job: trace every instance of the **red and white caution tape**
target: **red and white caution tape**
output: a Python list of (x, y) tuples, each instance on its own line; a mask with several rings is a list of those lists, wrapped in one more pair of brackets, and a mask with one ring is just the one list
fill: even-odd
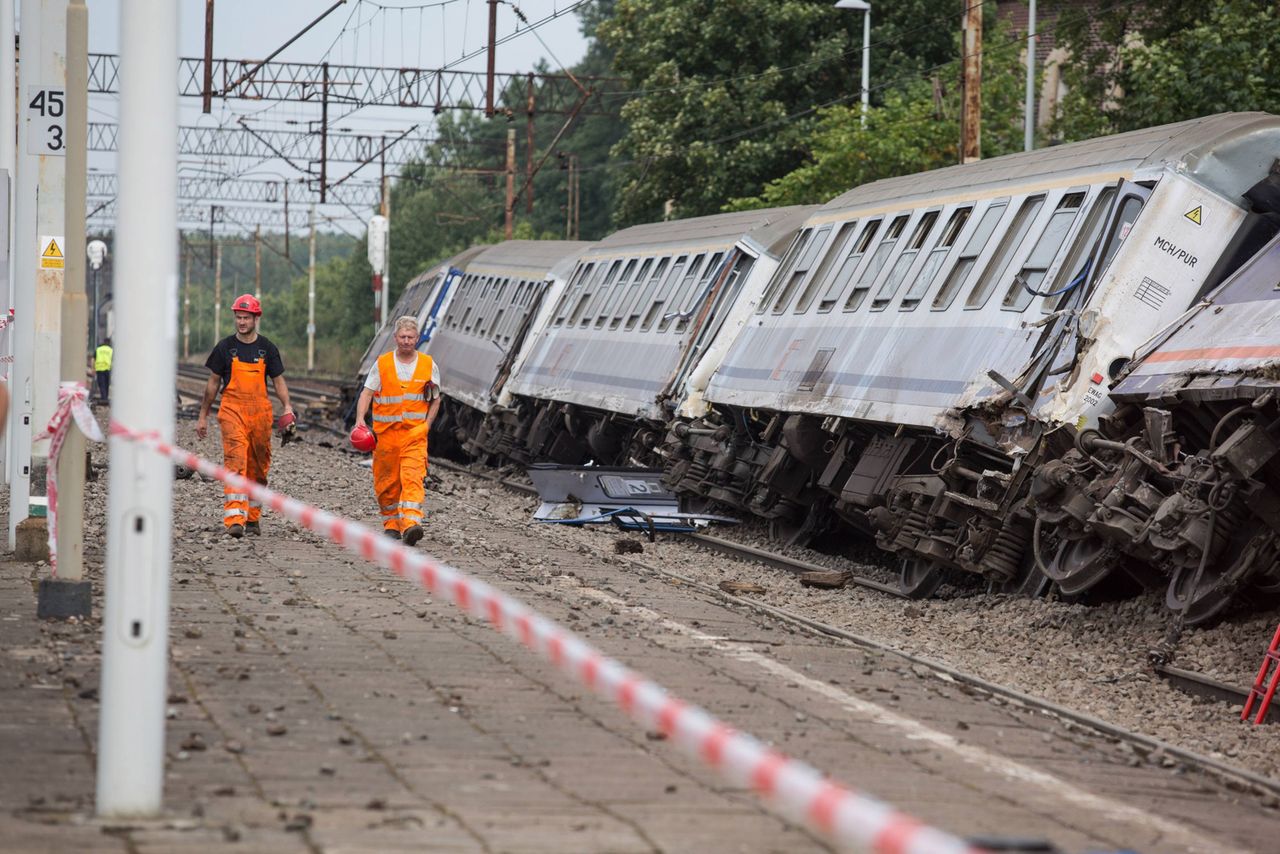
[(97, 442), (105, 441), (101, 430), (88, 405), (88, 390), (85, 382), (66, 381), (59, 383), (57, 407), (44, 431), (33, 440), (51, 439), (47, 475), (47, 493), (48, 539), (51, 575), (57, 577), (57, 472), (59, 455), (67, 433), (73, 420), (87, 438)]
[(925, 825), (882, 802), (837, 783), (806, 764), (786, 756), (669, 694), (665, 689), (591, 647), (585, 641), (501, 591), (366, 527), (276, 492), (151, 435), (112, 422), (111, 433), (137, 443), (222, 482), (349, 551), (413, 581), (472, 616), (489, 621), (492, 627), (553, 663), (559, 670), (618, 706), (643, 727), (662, 732), (688, 754), (720, 773), (732, 785), (750, 788), (784, 815), (825, 835), (843, 847), (894, 854), (957, 854), (978, 851), (961, 839)]

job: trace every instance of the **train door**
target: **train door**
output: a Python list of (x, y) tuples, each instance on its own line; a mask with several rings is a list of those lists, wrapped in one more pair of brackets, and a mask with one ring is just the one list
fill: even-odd
[(450, 267), (444, 277), (438, 292), (425, 318), (420, 319), (420, 334), (417, 349), (421, 350), (430, 340), (438, 324), (438, 317), (443, 308), (447, 305), (449, 295), (453, 287), (464, 273), (458, 268)]
[(1131, 233), (1138, 216), (1153, 192), (1150, 188), (1122, 179), (1117, 184), (1110, 212), (1097, 245), (1091, 254), (1087, 280), (1081, 291), (1085, 301), (1105, 273), (1119, 249)]

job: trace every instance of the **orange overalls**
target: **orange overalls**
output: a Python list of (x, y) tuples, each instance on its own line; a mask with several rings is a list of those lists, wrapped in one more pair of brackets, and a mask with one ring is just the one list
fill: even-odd
[[(253, 362), (245, 362), (232, 357), (230, 381), (223, 392), (218, 417), (224, 449), (224, 467), (260, 484), (266, 485), (271, 453), (272, 407), (266, 391), (266, 359)], [(227, 485), (224, 489), (224, 526), (241, 525), (260, 520), (261, 503), (248, 501), (248, 496)]]
[(385, 530), (403, 531), (422, 522), (422, 506), (427, 463), (428, 439), (427, 419), (433, 364), (431, 356), (419, 353), (412, 378), (404, 383), (397, 376), (394, 351), (382, 355), (377, 362), (381, 385), (372, 402), (373, 428), (378, 440), (372, 458), (375, 488)]

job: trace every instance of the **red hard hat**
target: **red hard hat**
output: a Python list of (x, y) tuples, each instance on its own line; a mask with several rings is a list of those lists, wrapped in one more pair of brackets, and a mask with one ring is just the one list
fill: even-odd
[(288, 428), (296, 424), (296, 416), (291, 412), (285, 412), (277, 419), (276, 428), (279, 432), (283, 432)]
[(357, 450), (363, 452), (371, 452), (374, 448), (376, 444), (376, 438), (373, 432), (364, 424), (358, 424), (351, 432), (349, 437), (352, 447)]
[(231, 307), (232, 312), (240, 311), (249, 313), (260, 316), (262, 312), (260, 301), (251, 294), (245, 293), (236, 298)]

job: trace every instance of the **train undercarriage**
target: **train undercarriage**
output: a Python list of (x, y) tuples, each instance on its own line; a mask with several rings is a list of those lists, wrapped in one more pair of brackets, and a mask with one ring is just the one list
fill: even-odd
[(1005, 454), (987, 431), (988, 420), (970, 416), (959, 437), (814, 415), (757, 412), (721, 406), (698, 421), (673, 423), (662, 448), (668, 485), (681, 494), (772, 520), (798, 543), (830, 526), (873, 537), (878, 547), (897, 556), (900, 590), (912, 598), (932, 595), (950, 572), (981, 576), (991, 589), (1037, 595), (1055, 584), (1063, 594), (1076, 597), (1103, 585), (1166, 589), (1166, 603), (1187, 625), (1208, 621), (1255, 591), (1280, 592), (1280, 410), (1270, 392), (1245, 403), (1181, 403), (1165, 409), (1125, 405), (1104, 421), (1102, 431), (1024, 429), (1023, 454)]

